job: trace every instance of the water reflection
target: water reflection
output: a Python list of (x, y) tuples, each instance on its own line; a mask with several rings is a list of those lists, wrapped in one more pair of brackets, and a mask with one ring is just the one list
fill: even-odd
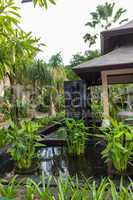
[(88, 148), (83, 156), (78, 157), (68, 156), (67, 152), (65, 147), (47, 147), (41, 150), (42, 161), (41, 164), (41, 168), (45, 173), (47, 176), (52, 175), (50, 176), (62, 177), (66, 177), (67, 175), (74, 176), (79, 175), (77, 176), (94, 177), (101, 176), (106, 174), (106, 166), (101, 158), (100, 151), (101, 153), (101, 146), (100, 148), (95, 146)]

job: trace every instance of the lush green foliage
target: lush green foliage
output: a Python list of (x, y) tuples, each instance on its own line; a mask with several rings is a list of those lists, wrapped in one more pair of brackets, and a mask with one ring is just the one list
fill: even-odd
[(1, 50), (0, 48), (0, 53), (1, 75), (4, 75), (8, 73), (9, 76), (13, 76), (14, 77), (17, 70), (22, 64), (24, 60), (33, 57), (39, 49), (38, 48), (38, 39), (32, 37), (31, 33), (26, 33), (21, 29), (19, 27), (19, 21), (20, 19), (19, 10), (15, 5), (14, 1), (12, 0), (7, 0), (5, 1), (0, 1), (1, 11), (2, 9), (2, 15), (0, 15), (1, 27), (0, 31), (1, 35), (0, 42)]
[(85, 145), (87, 140), (88, 134), (88, 128), (87, 128), (82, 120), (68, 119), (66, 119), (66, 127), (67, 125), (66, 131), (67, 141), (68, 153), (71, 154), (79, 155), (84, 153), (85, 149)]
[(20, 25), (20, 19), (19, 10), (15, 5), (14, 1), (12, 0), (1, 1), (3, 0), (0, 1), (1, 12), (0, 19), (1, 24), (0, 33), (1, 34), (0, 41), (0, 47), (1, 45), (0, 52), (0, 77), (3, 78), (8, 75), (10, 81), (12, 97), (12, 103), (13, 105), (12, 110), (14, 110), (14, 114), (12, 119), (16, 122), (18, 121), (17, 110), (17, 104), (16, 102), (17, 98), (16, 89), (15, 87), (18, 82), (18, 79), (20, 79), (20, 74), (19, 72), (23, 70), (24, 64), (33, 59), (38, 51), (40, 51), (40, 46), (43, 46), (39, 43), (39, 39), (33, 37), (31, 33), (27, 33), (22, 30), (19, 25)]
[(57, 186), (55, 192), (52, 192), (50, 187), (52, 179), (50, 176), (47, 183), (46, 184), (44, 175), (42, 175), (41, 181), (38, 183), (29, 178), (27, 180), (25, 186), (22, 186), (20, 182), (17, 182), (16, 177), (15, 177), (5, 186), (1, 180), (0, 187), (0, 196), (8, 198), (15, 198), (19, 200), (36, 200), (34, 199), (43, 200), (57, 200), (55, 199), (62, 200), (109, 200), (107, 199), (114, 200), (132, 200), (133, 198), (132, 184), (132, 180), (130, 180), (128, 185), (125, 185), (125, 184), (122, 177), (121, 180), (117, 185), (114, 181), (104, 178), (100, 183), (96, 183), (95, 181), (88, 180), (84, 180), (81, 185), (78, 179), (78, 176), (75, 181), (70, 177), (66, 177), (66, 179), (65, 180), (61, 178), (58, 180), (54, 180), (57, 184)]
[(55, 200), (54, 196), (53, 195), (50, 191), (50, 186), (52, 177), (49, 177), (47, 181), (47, 183), (46, 183), (44, 175), (44, 173), (42, 173), (41, 181), (38, 183), (37, 183), (31, 179), (30, 178), (27, 180), (26, 187), (26, 191), (25, 200), (34, 200), (36, 196), (38, 198), (36, 199), (42, 200), (46, 200), (44, 199), (51, 200)]
[(111, 120), (110, 123), (111, 123), (110, 126), (108, 126), (104, 128), (102, 128), (102, 133), (105, 135), (103, 136), (106, 142), (106, 147), (102, 153), (104, 159), (105, 158), (106, 158), (106, 162), (111, 161), (112, 161), (114, 166), (117, 170), (121, 172), (125, 171), (132, 160), (133, 156), (133, 128), (129, 126), (115, 120)]
[(35, 6), (38, 5), (42, 7), (45, 7), (47, 10), (48, 6), (48, 3), (50, 3), (54, 5), (56, 4), (56, 0), (32, 0)]
[(25, 85), (31, 85), (31, 86), (33, 90), (32, 92), (34, 96), (34, 104), (36, 104), (38, 109), (39, 108), (43, 108), (44, 111), (49, 111), (49, 114), (54, 115), (56, 115), (56, 112), (63, 110), (63, 101), (63, 96), (64, 80), (66, 80), (67, 79), (65, 71), (65, 66), (64, 68), (62, 58), (60, 52), (52, 56), (51, 56), (51, 57), (48, 63), (43, 62), (45, 61), (39, 60), (35, 61), (27, 67), (25, 71), (24, 70), (23, 82), (25, 82)]
[(10, 132), (10, 136), (12, 137), (11, 141), (12, 143), (9, 149), (8, 150), (12, 158), (12, 159), (16, 161), (17, 168), (21, 170), (27, 169), (31, 167), (33, 163), (33, 159), (38, 157), (37, 156), (36, 147), (41, 147), (42, 145), (38, 142), (42, 140), (41, 139), (39, 135), (37, 133), (38, 128), (39, 128), (38, 124), (29, 122), (30, 121), (22, 121), (18, 128), (14, 123), (11, 123)]
[(0, 148), (4, 148), (7, 144), (11, 143), (11, 136), (7, 129), (3, 128), (1, 128), (0, 131)]
[[(85, 34), (84, 39), (85, 42), (89, 42), (89, 46), (91, 46), (95, 44), (98, 38), (99, 34), (100, 31), (111, 28), (111, 26), (115, 24), (116, 23), (122, 24), (123, 22), (127, 21), (127, 18), (123, 18), (123, 15), (126, 11), (126, 9), (120, 8), (116, 10), (115, 8), (115, 4), (114, 2), (112, 3), (105, 2), (105, 4), (101, 5), (99, 5), (96, 7), (96, 11), (90, 13), (91, 21), (87, 22), (86, 25), (87, 26), (89, 27), (89, 33)], [(98, 32), (95, 31), (99, 30), (98, 31)]]
[(14, 176), (7, 185), (7, 182), (3, 180), (0, 180), (0, 197), (5, 197), (10, 199), (14, 199), (16, 197), (17, 193), (20, 188), (20, 182), (16, 182), (16, 180), (17, 176)]
[(46, 116), (37, 120), (37, 123), (40, 125), (38, 126), (43, 128), (49, 125), (51, 125), (55, 123), (59, 123), (59, 121), (65, 118), (65, 116), (64, 112), (60, 112), (62, 113), (56, 113), (58, 114), (54, 117), (55, 116)]
[(86, 52), (82, 55), (81, 53), (74, 54), (71, 59), (70, 61), (70, 65), (73, 67), (78, 65), (84, 62), (88, 61), (97, 57), (100, 56), (100, 52), (97, 50), (93, 50), (95, 51), (89, 50), (91, 51), (84, 51)]

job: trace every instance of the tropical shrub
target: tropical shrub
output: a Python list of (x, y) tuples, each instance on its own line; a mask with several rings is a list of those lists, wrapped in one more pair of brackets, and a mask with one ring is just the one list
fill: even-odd
[(111, 125), (101, 129), (104, 136), (103, 136), (106, 142), (106, 146), (104, 150), (102, 152), (103, 158), (107, 159), (106, 160), (106, 162), (112, 161), (113, 164), (116, 169), (120, 172), (122, 172), (126, 170), (129, 164), (131, 164), (133, 157), (133, 127), (131, 127), (121, 122), (111, 119), (110, 124)]
[(88, 128), (87, 128), (82, 120), (68, 119), (66, 119), (66, 131), (67, 143), (68, 153), (71, 154), (79, 155), (84, 153), (85, 149), (85, 145), (88, 137)]
[(13, 123), (11, 123), (10, 134), (12, 138), (12, 144), (9, 148), (8, 151), (10, 154), (12, 158), (12, 159), (16, 161), (16, 165), (19, 170), (23, 170), (28, 169), (32, 166), (34, 157), (35, 158), (37, 158), (37, 154), (36, 147), (41, 147), (42, 145), (38, 142), (42, 140), (41, 139), (39, 135), (37, 133), (38, 128), (38, 124), (37, 123), (33, 123), (29, 121), (22, 121), (19, 128)]
[(8, 145), (11, 141), (11, 139), (10, 134), (9, 134), (7, 129), (3, 128), (1, 128), (0, 131), (0, 148), (2, 148), (6, 146), (7, 143)]

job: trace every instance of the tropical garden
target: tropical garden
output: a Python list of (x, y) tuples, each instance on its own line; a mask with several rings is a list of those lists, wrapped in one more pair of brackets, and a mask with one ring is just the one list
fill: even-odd
[[(81, 53), (75, 53), (71, 59), (69, 65), (64, 65), (61, 52), (52, 55), (48, 62), (37, 58), (37, 54), (42, 51), (45, 46), (39, 38), (34, 37), (31, 32), (27, 32), (21, 28), (20, 23), (21, 18), (20, 14), (20, 10), (16, 5), (14, 0), (0, 0), (0, 80), (2, 87), (2, 91), (0, 97), (0, 199), (15, 200), (83, 200), (133, 200), (133, 184), (132, 180), (133, 172), (133, 121), (132, 117), (123, 120), (117, 117), (117, 113), (126, 108), (132, 112), (132, 99), (120, 93), (123, 91), (128, 94), (132, 88), (132, 84), (109, 86), (109, 92), (110, 108), (109, 125), (97, 127), (94, 120), (93, 125), (89, 128), (84, 119), (67, 118), (65, 111), (64, 81), (73, 81), (81, 79), (74, 72), (71, 68), (101, 55), (97, 45), (100, 35), (99, 30), (106, 30), (110, 28), (115, 24), (119, 25), (127, 21), (126, 14), (126, 10), (122, 8), (115, 9), (115, 3), (110, 3), (100, 4), (94, 11), (90, 13), (89, 20), (85, 26), (88, 27), (88, 32), (83, 36), (84, 42), (88, 43), (88, 51)], [(103, 108), (100, 98), (101, 90), (101, 86), (94, 86), (90, 88), (92, 99), (92, 111), (95, 119), (103, 120)], [(56, 0), (33, 0), (33, 6), (40, 6), (45, 11), (52, 4), (56, 6)]]

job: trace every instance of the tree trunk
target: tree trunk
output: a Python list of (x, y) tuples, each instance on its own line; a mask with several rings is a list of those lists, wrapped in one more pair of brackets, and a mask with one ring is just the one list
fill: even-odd
[(12, 103), (11, 117), (12, 121), (16, 124), (19, 125), (19, 111), (17, 105), (17, 94), (16, 87), (16, 83), (14, 79), (14, 78), (9, 75), (10, 84), (11, 90), (11, 105)]
[(56, 112), (55, 105), (54, 104), (52, 94), (50, 97), (50, 115), (55, 116), (56, 116)]

